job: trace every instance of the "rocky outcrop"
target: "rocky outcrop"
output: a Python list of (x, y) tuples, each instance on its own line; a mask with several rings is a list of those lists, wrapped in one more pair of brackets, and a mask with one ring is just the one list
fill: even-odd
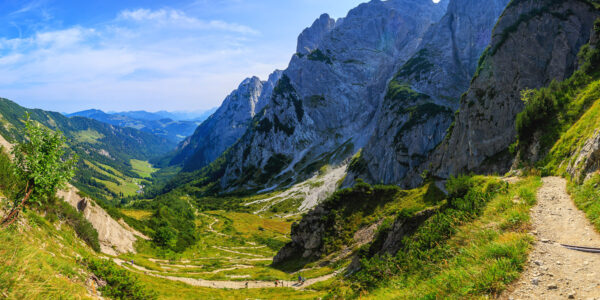
[(454, 0), (449, 3), (446, 14), (437, 24), (433, 25), (425, 35), (417, 53), (401, 67), (395, 77), (388, 86), (388, 93), (381, 107), (375, 131), (362, 152), (362, 158), (366, 163), (363, 168), (351, 170), (344, 184), (349, 185), (357, 177), (372, 183), (397, 184), (402, 181), (409, 171), (423, 164), (428, 155), (444, 138), (454, 118), (454, 112), (458, 107), (460, 95), (466, 91), (477, 66), (477, 61), (490, 41), (493, 27), (509, 0)]
[(520, 0), (511, 2), (499, 20), (493, 32), (491, 45), (482, 57), (478, 69), (467, 93), (461, 100), (460, 109), (449, 137), (442, 143), (422, 166), (407, 176), (404, 183), (413, 186), (419, 184), (421, 180), (417, 175), (424, 170), (430, 170), (435, 176), (446, 178), (450, 175), (473, 171), (488, 173), (496, 172), (503, 173), (507, 171), (512, 162), (507, 150), (509, 145), (515, 140), (515, 120), (517, 113), (522, 110), (524, 105), (520, 98), (520, 90), (531, 88), (537, 88), (547, 85), (553, 80), (563, 80), (575, 70), (579, 48), (589, 40), (593, 23), (599, 14), (587, 1)]
[(315, 259), (321, 257), (322, 253), (322, 238), (326, 229), (326, 223), (322, 220), (329, 215), (330, 211), (323, 206), (317, 206), (317, 207), (304, 216), (299, 223), (294, 223), (292, 227), (291, 237), (292, 241), (286, 244), (276, 255), (273, 260), (273, 264), (278, 264), (293, 258)]
[(325, 15), (318, 19), (312, 27), (304, 31), (299, 40), (298, 51), (285, 71), (264, 111), (255, 117), (253, 127), (232, 148), (221, 184), (224, 189), (239, 186), (254, 188), (286, 185), (307, 179), (322, 166), (327, 164), (338, 165), (350, 157), (366, 144), (376, 125), (376, 116), (385, 94), (387, 83), (399, 66), (417, 51), (421, 40), (431, 26), (443, 16), (448, 2), (436, 4), (430, 1), (402, 0), (372, 1), (350, 11), (347, 17), (336, 22)]
[(331, 31), (335, 27), (336, 23), (334, 19), (330, 18), (328, 14), (322, 14), (320, 18), (315, 21), (311, 27), (307, 28), (302, 32), (298, 38), (297, 47), (297, 54), (303, 55), (307, 55), (318, 48), (318, 46), (323, 39), (325, 35)]
[[(325, 220), (331, 217), (332, 211), (326, 208), (324, 205), (320, 205), (303, 217), (301, 221), (293, 225), (291, 235), (292, 241), (285, 245), (277, 254), (272, 262), (276, 265), (292, 259), (314, 260), (322, 257), (324, 253), (323, 244), (323, 238), (326, 234), (328, 224)], [(380, 241), (377, 241), (371, 244), (368, 251), (370, 255), (389, 253), (387, 254), (395, 255), (401, 247), (403, 238), (412, 235), (419, 226), (437, 212), (440, 208), (430, 208), (416, 213), (409, 217), (400, 216), (396, 219), (391, 227), (383, 236), (379, 237)], [(354, 249), (363, 245), (373, 242), (382, 220), (364, 227), (356, 231), (353, 235), (353, 245), (344, 245), (350, 249)], [(358, 265), (356, 260), (352, 265)], [(348, 269), (352, 270), (353, 266)]]
[(590, 175), (600, 169), (600, 130), (596, 130), (593, 136), (586, 141), (569, 162), (566, 170), (575, 181), (582, 181)]
[(0, 137), (0, 147), (5, 149), (3, 150), (6, 151), (8, 154), (12, 149), (13, 145), (6, 140), (1, 134)]
[(276, 71), (269, 76), (268, 81), (264, 82), (257, 77), (248, 78), (243, 81), (237, 89), (227, 96), (220, 108), (197, 128), (194, 134), (179, 145), (175, 156), (172, 160), (171, 164), (184, 164), (184, 170), (189, 171), (199, 169), (209, 164), (240, 138), (248, 128), (251, 120), (257, 112), (261, 111), (271, 95), (274, 87), (281, 75), (281, 71)]
[(431, 208), (416, 213), (410, 217), (398, 217), (394, 222), (390, 229), (384, 237), (380, 248), (376, 249), (372, 247), (370, 251), (375, 253), (382, 254), (386, 253), (394, 255), (401, 249), (403, 239), (408, 236), (412, 235), (416, 230), (422, 224), (439, 210), (438, 208)]
[(137, 239), (133, 232), (128, 230), (116, 221), (91, 199), (82, 197), (78, 194), (78, 190), (71, 186), (66, 190), (62, 190), (57, 193), (57, 197), (61, 198), (82, 213), (84, 217), (88, 220), (97, 231), (102, 253), (114, 255), (131, 252), (135, 253), (134, 245)]

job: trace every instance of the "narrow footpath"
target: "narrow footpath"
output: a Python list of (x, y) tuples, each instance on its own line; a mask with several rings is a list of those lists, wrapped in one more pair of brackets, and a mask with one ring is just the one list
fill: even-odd
[(264, 288), (288, 287), (298, 290), (304, 289), (316, 283), (324, 281), (334, 277), (342, 271), (337, 271), (333, 273), (314, 278), (306, 279), (306, 281), (302, 284), (296, 281), (281, 280), (279, 285), (275, 286), (274, 281), (261, 281), (255, 280), (239, 281), (208, 280), (184, 277), (170, 276), (158, 274), (157, 271), (150, 270), (138, 265), (132, 264), (121, 259), (113, 258), (112, 260), (118, 265), (126, 268), (131, 271), (143, 273), (150, 276), (167, 279), (174, 281), (179, 281), (194, 286), (224, 289)]
[(560, 246), (564, 244), (591, 247), (600, 247), (600, 236), (582, 212), (576, 208), (566, 190), (566, 181), (558, 177), (545, 177), (541, 188), (537, 192), (537, 205), (531, 210), (532, 226), (531, 233), (536, 240), (525, 269), (520, 279), (501, 295), (499, 299), (600, 299), (600, 254), (588, 253), (570, 250)]

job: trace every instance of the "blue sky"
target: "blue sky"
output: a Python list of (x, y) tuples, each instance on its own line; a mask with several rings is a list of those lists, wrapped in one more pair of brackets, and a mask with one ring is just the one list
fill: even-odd
[(67, 112), (93, 108), (108, 110), (200, 110), (217, 106), (245, 78), (256, 74), (264, 80), (272, 70), (285, 68), (295, 50), (297, 35), (325, 11), (335, 18), (343, 17), (352, 8), (367, 0), (173, 0), (169, 1), (63, 0), (1, 0), (0, 8), (0, 97), (9, 98), (24, 106)]

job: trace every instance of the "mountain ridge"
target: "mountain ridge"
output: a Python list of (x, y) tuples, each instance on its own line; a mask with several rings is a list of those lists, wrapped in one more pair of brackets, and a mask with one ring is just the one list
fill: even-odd
[(79, 116), (88, 118), (116, 126), (132, 128), (167, 138), (174, 142), (179, 142), (192, 134), (200, 122), (187, 120), (175, 120), (168, 118), (168, 114), (164, 114), (159, 112), (155, 113), (151, 113), (144, 111), (138, 111), (114, 113), (107, 113), (101, 110), (95, 109), (90, 109), (65, 115), (71, 117)]

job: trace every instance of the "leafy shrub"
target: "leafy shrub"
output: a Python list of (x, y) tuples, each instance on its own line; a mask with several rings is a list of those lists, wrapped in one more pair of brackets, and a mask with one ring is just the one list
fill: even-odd
[(174, 248), (177, 240), (177, 235), (176, 231), (166, 226), (163, 226), (158, 228), (155, 232), (153, 236), (153, 241), (157, 246), (165, 248)]
[(46, 217), (51, 223), (56, 218), (64, 221), (72, 227), (80, 239), (81, 239), (94, 250), (98, 252), (100, 251), (100, 247), (97, 230), (92, 225), (82, 214), (69, 204), (63, 201), (57, 201), (45, 208), (46, 212)]
[(448, 193), (448, 198), (451, 199), (461, 198), (465, 196), (473, 187), (475, 183), (472, 176), (464, 175), (460, 175), (457, 177), (451, 176), (448, 180), (446, 184), (446, 188)]
[(147, 288), (141, 284), (136, 276), (128, 271), (121, 268), (111, 261), (107, 260), (89, 258), (85, 258), (82, 262), (91, 271), (100, 278), (104, 279), (108, 284), (100, 289), (106, 296), (117, 299), (127, 299), (140, 300), (155, 299), (158, 297), (152, 292), (147, 290)]
[(26, 125), (26, 131), (27, 141), (16, 144), (13, 150), (15, 169), (16, 174), (19, 180), (28, 183), (28, 188), (33, 191), (30, 198), (27, 202), (36, 202), (41, 205), (52, 198), (56, 193), (58, 189), (65, 187), (66, 183), (74, 176), (74, 168), (77, 158), (72, 156), (67, 156), (65, 144), (66, 140), (65, 136), (59, 131), (54, 131), (33, 122), (27, 114)]

